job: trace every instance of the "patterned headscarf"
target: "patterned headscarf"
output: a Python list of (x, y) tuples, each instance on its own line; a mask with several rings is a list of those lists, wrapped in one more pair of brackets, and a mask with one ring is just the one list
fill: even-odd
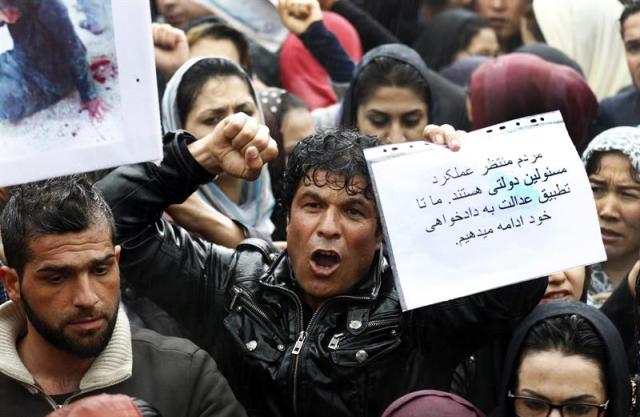
[(588, 145), (582, 156), (583, 163), (586, 167), (591, 158), (598, 152), (617, 151), (622, 153), (627, 156), (636, 172), (640, 174), (640, 128), (636, 127), (616, 127), (607, 130), (595, 137)]

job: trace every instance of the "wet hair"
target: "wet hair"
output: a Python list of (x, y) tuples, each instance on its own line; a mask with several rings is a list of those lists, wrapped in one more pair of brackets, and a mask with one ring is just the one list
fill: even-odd
[(227, 40), (234, 44), (240, 58), (240, 64), (247, 73), (251, 74), (251, 60), (249, 44), (246, 37), (239, 31), (223, 23), (213, 23), (205, 20), (201, 23), (193, 25), (187, 32), (187, 38), (190, 47), (199, 41), (204, 39), (223, 40)]
[(411, 65), (392, 58), (384, 57), (379, 57), (374, 59), (363, 69), (358, 77), (355, 89), (355, 95), (359, 105), (366, 103), (375, 93), (379, 88), (384, 87), (409, 88), (412, 91), (419, 97), (423, 98), (424, 102), (430, 110), (431, 108), (431, 92), (428, 84), (421, 74)]
[(519, 369), (525, 357), (530, 354), (551, 351), (556, 351), (566, 356), (580, 356), (596, 364), (600, 370), (601, 381), (606, 390), (607, 385), (605, 371), (607, 355), (605, 343), (590, 322), (577, 314), (548, 318), (531, 327), (521, 346), (521, 351), (517, 369)]
[(109, 228), (112, 241), (115, 245), (115, 222), (110, 208), (101, 193), (83, 176), (73, 176), (52, 179), (13, 188), (11, 198), (0, 216), (0, 233), (3, 239), (5, 254), (8, 265), (16, 270), (21, 278), (25, 266), (31, 259), (30, 242), (35, 238), (48, 235), (59, 235), (69, 233), (80, 233), (95, 225), (104, 225)]
[[(379, 145), (379, 141), (374, 137), (366, 135), (354, 130), (338, 129), (332, 129), (310, 135), (295, 146), (288, 160), (288, 165), (285, 171), (282, 182), (282, 203), (289, 214), (294, 196), (300, 185), (315, 185), (319, 187), (327, 186), (335, 190), (344, 190), (350, 195), (355, 195), (361, 193), (368, 199), (373, 200), (374, 196), (367, 166), (363, 151), (365, 149)], [(368, 181), (365, 190), (354, 186), (354, 182), (357, 177), (363, 177)], [(323, 173), (331, 174), (328, 178), (322, 177)]]
[[(602, 151), (594, 152), (590, 159), (588, 161), (586, 165), (586, 171), (588, 176), (598, 173), (600, 169), (601, 161), (604, 156), (608, 154), (617, 154), (623, 156), (628, 159), (630, 158), (624, 153), (618, 150), (611, 150), (609, 151)], [(632, 163), (629, 169), (630, 177), (636, 182), (640, 183), (640, 174), (634, 168)]]
[(620, 26), (621, 35), (624, 35), (624, 24), (629, 17), (635, 14), (640, 12), (640, 1), (634, 0), (627, 3), (624, 8), (619, 20)]
[(254, 94), (251, 82), (248, 75), (238, 66), (226, 58), (210, 58), (202, 59), (196, 63), (184, 74), (182, 79), (178, 88), (176, 101), (179, 118), (182, 126), (185, 126), (187, 117), (192, 108), (195, 101), (206, 82), (213, 78), (233, 76), (240, 78), (247, 86), (253, 98)]

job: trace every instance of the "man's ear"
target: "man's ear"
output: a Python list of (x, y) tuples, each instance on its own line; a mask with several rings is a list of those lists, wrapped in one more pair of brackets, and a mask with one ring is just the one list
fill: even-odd
[(120, 257), (121, 253), (121, 247), (120, 245), (116, 245), (114, 248), (114, 255), (117, 263), (118, 262), (119, 262)]
[(2, 266), (0, 269), (0, 278), (9, 298), (14, 302), (19, 301), (21, 297), (20, 281), (16, 270), (8, 267), (9, 266)]

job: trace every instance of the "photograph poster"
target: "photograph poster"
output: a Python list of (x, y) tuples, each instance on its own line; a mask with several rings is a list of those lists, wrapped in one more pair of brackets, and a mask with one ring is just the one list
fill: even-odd
[(90, 171), (161, 158), (161, 135), (151, 34), (149, 2), (144, 0), (0, 0), (0, 150), (0, 186), (13, 185), (58, 176)]

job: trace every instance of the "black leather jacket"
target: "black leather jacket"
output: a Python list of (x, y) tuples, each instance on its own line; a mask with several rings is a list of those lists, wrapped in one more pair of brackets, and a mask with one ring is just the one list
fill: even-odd
[(545, 278), (402, 313), (392, 274), (381, 254), (372, 266), (369, 279), (362, 282), (352, 293), (329, 300), (313, 312), (302, 302), (285, 253), (277, 254), (264, 241), (252, 240), (243, 242), (235, 252), (200, 240), (161, 219), (162, 210), (168, 205), (182, 201), (210, 177), (194, 160), (186, 147), (189, 135), (179, 134), (165, 147), (165, 159), (161, 165), (145, 164), (120, 168), (99, 183), (115, 214), (118, 230), (117, 240), (122, 246), (121, 266), (123, 275), (142, 294), (148, 296), (175, 317), (187, 328), (196, 342), (212, 353), (239, 400), (252, 416), (379, 416), (387, 405), (405, 393), (422, 388), (448, 389), (454, 367), (470, 354), (499, 334), (509, 331), (539, 300), (546, 286)]

